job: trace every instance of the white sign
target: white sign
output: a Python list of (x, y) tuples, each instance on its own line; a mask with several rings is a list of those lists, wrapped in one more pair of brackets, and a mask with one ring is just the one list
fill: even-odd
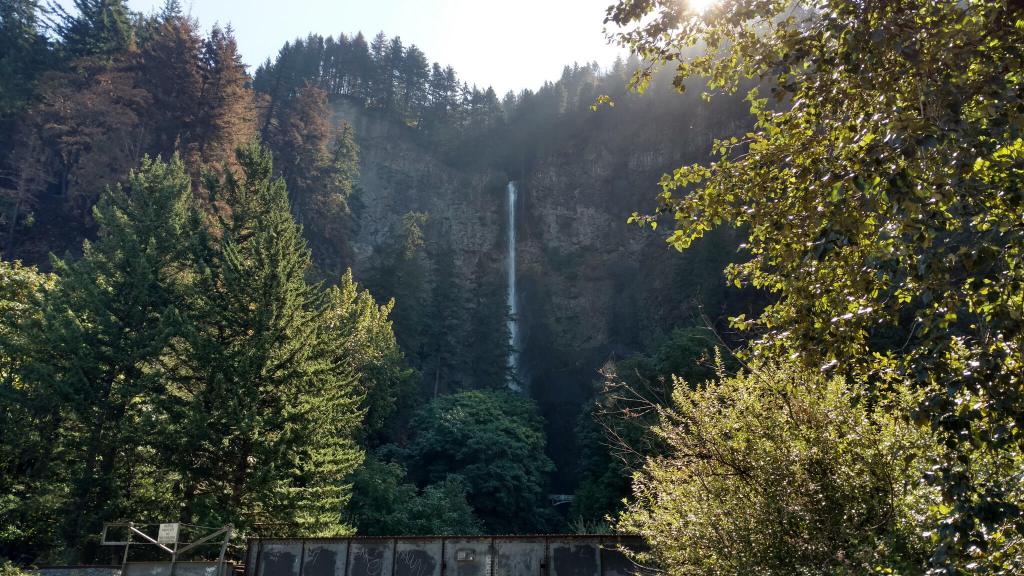
[(177, 543), (179, 530), (179, 523), (162, 523), (160, 525), (157, 540), (160, 544), (173, 544)]

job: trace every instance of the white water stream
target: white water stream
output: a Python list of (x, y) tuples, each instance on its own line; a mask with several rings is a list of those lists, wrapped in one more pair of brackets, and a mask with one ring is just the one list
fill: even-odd
[(519, 367), (519, 357), (518, 348), (519, 342), (518, 309), (516, 279), (516, 208), (517, 188), (515, 182), (510, 181), (507, 186), (508, 208), (507, 237), (507, 304), (510, 314), (508, 321), (509, 340), (510, 348), (508, 362), (510, 368), (509, 387), (515, 390), (521, 389), (517, 378)]

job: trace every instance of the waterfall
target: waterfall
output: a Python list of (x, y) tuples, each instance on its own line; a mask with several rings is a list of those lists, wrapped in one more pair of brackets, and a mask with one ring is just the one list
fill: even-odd
[(507, 322), (509, 335), (509, 351), (508, 364), (510, 368), (509, 387), (515, 390), (520, 388), (516, 378), (518, 373), (519, 366), (518, 341), (519, 330), (517, 317), (518, 311), (516, 280), (516, 223), (515, 219), (517, 191), (516, 183), (510, 180), (507, 186), (508, 207), (507, 226), (507, 304), (510, 314)]

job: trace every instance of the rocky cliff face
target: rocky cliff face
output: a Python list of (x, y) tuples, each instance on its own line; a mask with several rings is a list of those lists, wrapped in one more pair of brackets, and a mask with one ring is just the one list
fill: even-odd
[(335, 119), (352, 124), (360, 147), (360, 175), (355, 237), (352, 243), (354, 255), (353, 269), (357, 277), (374, 267), (382, 249), (392, 240), (404, 215), (413, 211), (428, 214), (428, 243), (450, 243), (456, 250), (458, 266), (468, 273), (480, 257), (501, 258), (495, 251), (502, 244), (499, 240), (504, 220), (504, 188), (506, 177), (498, 171), (483, 169), (465, 170), (444, 163), (437, 154), (418, 143), (412, 129), (386, 116), (367, 111), (362, 106), (341, 102), (335, 108)]
[(571, 489), (575, 417), (604, 361), (634, 352), (679, 324), (702, 322), (701, 313), (715, 321), (736, 308), (737, 297), (725, 289), (721, 269), (736, 253), (736, 239), (729, 233), (716, 233), (682, 256), (666, 247), (663, 235), (626, 224), (630, 212), (653, 210), (659, 176), (677, 166), (706, 158), (713, 137), (743, 129), (727, 120), (743, 116), (736, 113), (695, 115), (680, 106), (666, 111), (659, 103), (638, 99), (630, 105), (602, 111), (585, 123), (552, 125), (550, 138), (543, 138), (517, 161), (470, 169), (445, 164), (436, 152), (417, 144), (411, 129), (353, 107), (339, 106), (337, 116), (354, 125), (362, 153), (361, 206), (357, 214), (356, 275), (373, 267), (378, 253), (407, 211), (429, 213), (426, 243), (452, 246), (458, 267), (471, 274), (481, 258), (504, 262), (505, 184), (509, 178), (519, 182), (518, 251), (522, 368), (522, 378), (547, 417), (550, 451), (560, 469), (555, 488)]

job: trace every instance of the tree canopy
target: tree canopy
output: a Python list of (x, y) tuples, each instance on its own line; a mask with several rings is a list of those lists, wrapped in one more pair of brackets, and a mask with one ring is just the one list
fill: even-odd
[(670, 448), (665, 455), (651, 458), (634, 480), (634, 499), (620, 520), (619, 528), (642, 534), (651, 545), (651, 553), (641, 557), (674, 574), (859, 574), (876, 573), (921, 574), (931, 547), (919, 526), (938, 500), (937, 490), (922, 486), (917, 478), (930, 466), (926, 454), (935, 447), (927, 432), (901, 418), (908, 396), (897, 394), (872, 406), (861, 400), (859, 386), (792, 365), (754, 365), (747, 371), (698, 386), (677, 379), (671, 405), (660, 409), (661, 420), (655, 431)]
[[(745, 228), (747, 260), (728, 269), (730, 280), (773, 292), (778, 298), (760, 316), (735, 320), (759, 339), (751, 354), (793, 358), (807, 367), (850, 376), (874, 393), (907, 382), (923, 392), (921, 402), (905, 415), (935, 430), (946, 452), (924, 478), (944, 492), (944, 517), (935, 526), (935, 567), (998, 566), (1001, 558), (1014, 557), (1023, 519), (1017, 479), (1024, 403), (1020, 385), (1022, 201), (1024, 150), (1021, 91), (1024, 14), (1017, 3), (983, 0), (964, 2), (900, 2), (725, 0), (699, 14), (680, 2), (643, 0), (617, 3), (609, 9), (607, 21), (622, 27), (616, 37), (651, 63), (634, 78), (641, 88), (654, 67), (672, 64), (680, 90), (695, 76), (708, 77), (710, 90), (734, 91), (753, 82), (749, 97), (757, 126), (744, 137), (717, 142), (712, 162), (685, 166), (662, 178), (661, 211), (671, 215), (676, 227), (668, 241), (680, 250), (724, 223)], [(636, 222), (656, 224), (655, 218), (633, 215)]]
[(413, 418), (412, 429), (416, 432), (407, 449), (409, 466), (416, 476), (429, 483), (442, 482), (452, 473), (460, 475), (468, 488), (468, 499), (487, 530), (493, 533), (513, 533), (527, 531), (542, 531), (547, 518), (543, 517), (541, 504), (546, 498), (546, 477), (553, 469), (552, 461), (544, 454), (545, 442), (540, 419), (534, 404), (526, 398), (506, 391), (471, 391), (439, 397), (425, 407)]

